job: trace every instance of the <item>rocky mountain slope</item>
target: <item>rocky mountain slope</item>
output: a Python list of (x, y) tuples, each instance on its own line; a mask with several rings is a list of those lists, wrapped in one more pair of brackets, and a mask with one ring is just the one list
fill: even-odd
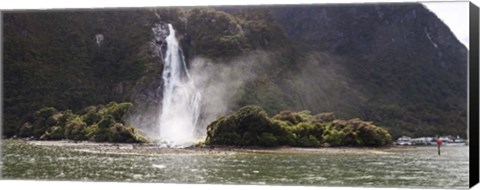
[(358, 117), (389, 129), (395, 137), (402, 135), (466, 135), (467, 50), (435, 15), (419, 4), (369, 4), (364, 5), (332, 5), (245, 7), (156, 8), (124, 10), (100, 10), (9, 12), (3, 14), (3, 76), (4, 92), (3, 135), (9, 137), (16, 133), (22, 120), (41, 107), (52, 106), (61, 109), (77, 110), (90, 105), (107, 103), (111, 101), (132, 101), (136, 110), (131, 114), (137, 116), (136, 122), (140, 128), (152, 128), (154, 117), (162, 96), (162, 59), (152, 51), (153, 38), (152, 27), (156, 24), (171, 23), (175, 28), (189, 66), (210, 99), (204, 102), (203, 126), (220, 114), (225, 114), (249, 104), (262, 106), (271, 116), (285, 109), (296, 111), (307, 109), (313, 112), (333, 112), (340, 118)]

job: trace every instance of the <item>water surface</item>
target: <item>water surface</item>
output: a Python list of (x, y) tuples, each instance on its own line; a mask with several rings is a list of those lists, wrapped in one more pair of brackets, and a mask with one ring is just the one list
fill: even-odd
[(203, 151), (195, 151), (186, 153), (134, 154), (124, 154), (108, 153), (100, 151), (89, 151), (81, 147), (41, 146), (17, 140), (3, 140), (2, 145), (2, 179), (72, 180), (105, 181), (123, 181), (181, 183), (267, 184), (347, 186), (400, 187), (451, 188), (468, 188), (469, 154), (468, 146), (452, 147), (442, 147), (442, 156), (437, 156), (437, 147), (416, 147), (398, 148), (358, 151), (334, 151), (334, 153), (302, 151), (284, 153), (280, 152), (270, 153), (233, 152), (223, 153), (207, 153)]

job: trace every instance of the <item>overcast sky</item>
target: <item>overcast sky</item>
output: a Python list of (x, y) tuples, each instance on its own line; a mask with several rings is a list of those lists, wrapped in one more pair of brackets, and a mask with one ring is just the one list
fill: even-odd
[(448, 25), (451, 31), (456, 35), (457, 39), (461, 41), (469, 49), (469, 2), (429, 2), (427, 3), (423, 3), (426, 7), (437, 15), (444, 23)]

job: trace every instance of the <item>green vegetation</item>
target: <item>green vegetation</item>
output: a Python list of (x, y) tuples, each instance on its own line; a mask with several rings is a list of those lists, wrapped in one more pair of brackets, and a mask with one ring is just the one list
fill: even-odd
[[(213, 58), (221, 58), (225, 59), (243, 52), (249, 49), (242, 27), (238, 24), (238, 20), (233, 16), (226, 13), (209, 8), (198, 8), (189, 10), (187, 19), (188, 23), (187, 31), (189, 40), (193, 42), (190, 49), (192, 54), (197, 55), (201, 55)], [(213, 47), (212, 44), (216, 44)]]
[[(70, 109), (76, 112), (89, 105), (105, 104), (111, 101), (130, 101), (134, 86), (139, 79), (161, 71), (157, 71), (159, 67), (151, 60), (148, 41), (152, 39), (151, 26), (153, 15), (139, 10), (127, 11), (122, 10), (116, 11), (107, 10), (99, 11), (35, 11), (8, 13), (2, 17), (4, 26), (3, 35), (3, 81), (5, 92), (3, 96), (4, 109), (3, 126), (3, 135), (10, 137), (17, 133), (24, 117), (34, 115), (33, 111), (49, 105), (61, 110)], [(95, 40), (96, 34), (103, 34), (104, 40), (98, 45)]]
[(39, 110), (21, 126), (18, 133), (18, 137), (33, 138), (43, 140), (60, 140), (65, 139), (79, 141), (86, 140), (98, 142), (124, 142), (128, 143), (147, 142), (148, 140), (137, 133), (137, 129), (132, 126), (125, 126), (125, 117), (128, 110), (132, 107), (132, 103), (120, 103), (112, 102), (106, 105), (90, 106), (84, 109), (78, 114), (74, 114), (71, 110), (59, 111), (52, 107), (46, 107)]
[(270, 147), (284, 145), (299, 147), (343, 146), (384, 146), (392, 143), (392, 138), (389, 132), (383, 128), (376, 126), (370, 122), (363, 121), (359, 119), (343, 120), (337, 119), (333, 113), (323, 113), (315, 115), (311, 115), (309, 111), (296, 112), (284, 111), (270, 118), (264, 110), (257, 106), (245, 106), (229, 116), (224, 116), (211, 123), (207, 128), (207, 135), (205, 144), (210, 145), (258, 146), (263, 146)]
[[(404, 135), (415, 137), (448, 134), (466, 136), (467, 107), (466, 94), (467, 49), (457, 41), (445, 25), (420, 4), (407, 5), (343, 6), (219, 7), (98, 10), (8, 12), (3, 15), (3, 106), (2, 136), (9, 138), (31, 127), (24, 122), (34, 115), (34, 111), (49, 106), (78, 113), (87, 106), (112, 102), (134, 102), (138, 113), (155, 111), (160, 92), (156, 91), (161, 84), (162, 60), (152, 56), (152, 25), (171, 23), (175, 29), (188, 64), (196, 57), (207, 58), (218, 64), (252, 62), (262, 69), (254, 69), (255, 76), (241, 86), (228, 107), (235, 109), (252, 104), (261, 106), (268, 114), (273, 115), (283, 110), (309, 110), (315, 113), (332, 111), (342, 118), (362, 118), (388, 128), (394, 138)], [(84, 125), (91, 126), (100, 119), (90, 112), (87, 119), (70, 123), (68, 132), (73, 133)], [(60, 132), (58, 127), (48, 132), (53, 138), (57, 138)], [(434, 48), (424, 32), (428, 32), (439, 48)], [(95, 40), (96, 34), (103, 34), (104, 40), (98, 45)], [(313, 137), (305, 136), (300, 142), (314, 142)], [(268, 134), (264, 134), (265, 139), (274, 139)], [(418, 15), (414, 20), (412, 11)]]

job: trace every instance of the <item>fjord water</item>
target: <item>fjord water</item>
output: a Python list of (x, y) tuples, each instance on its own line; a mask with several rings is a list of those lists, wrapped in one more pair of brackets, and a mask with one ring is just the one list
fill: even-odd
[[(164, 83), (163, 88), (163, 97), (159, 120), (157, 125), (159, 128), (159, 140), (164, 142), (171, 146), (186, 146), (194, 144), (195, 138), (195, 128), (199, 115), (200, 93), (196, 91), (195, 86), (188, 71), (183, 54), (175, 35), (175, 31), (172, 25), (168, 23), (168, 35), (165, 40), (167, 44), (166, 53), (164, 60), (164, 67), (162, 77)], [(161, 51), (160, 47), (157, 47), (157, 51)]]
[(443, 188), (468, 188), (469, 166), (469, 146), (453, 147), (442, 147), (442, 155), (438, 157), (436, 147), (414, 147), (377, 149), (340, 150), (332, 152), (315, 152), (309, 151), (290, 153), (250, 153), (238, 151), (212, 152), (205, 150), (180, 151), (175, 153), (143, 154), (142, 153), (120, 154), (118, 150), (110, 153), (98, 151), (92, 148), (87, 152), (82, 145), (78, 148), (61, 146), (40, 146), (21, 141), (7, 140), (2, 142), (2, 177), (8, 179), (84, 180), (93, 181), (127, 181), (150, 182), (183, 183), (265, 184), (345, 186), (404, 187)]

